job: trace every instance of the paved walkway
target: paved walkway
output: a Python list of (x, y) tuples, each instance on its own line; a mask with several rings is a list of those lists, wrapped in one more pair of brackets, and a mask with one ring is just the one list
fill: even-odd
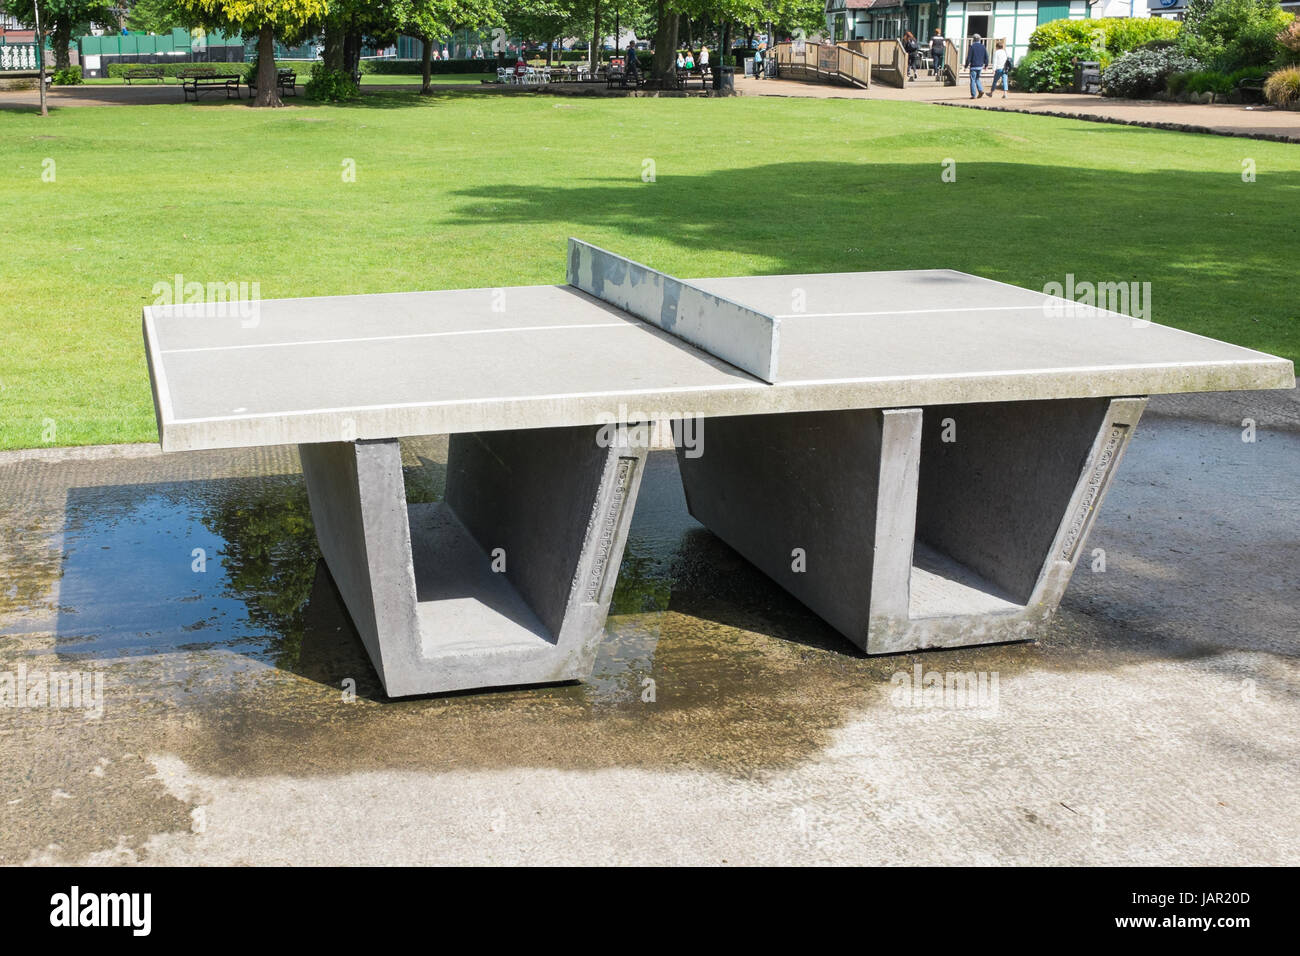
[[(788, 80), (758, 80), (741, 76), (735, 83), (741, 95), (898, 100), (1052, 115), (1096, 121), (1300, 142), (1300, 111), (1280, 110), (1265, 106), (1205, 105), (1112, 99), (1094, 95), (1012, 93), (1006, 98), (970, 100), (964, 87), (947, 87), (923, 83), (904, 90), (877, 83), (869, 92), (852, 87)], [(52, 108), (130, 104), (134, 105), (180, 103), (183, 95), (177, 84), (131, 86), (84, 85), (79, 87), (51, 89), (47, 100)], [(37, 90), (0, 92), (0, 109), (34, 109), (38, 104)], [(497, 91), (478, 83), (438, 86), (439, 93), (455, 90)], [(362, 92), (414, 88), (410, 86), (366, 86)], [(208, 95), (202, 105), (226, 103), (224, 96)]]
[(947, 87), (923, 83), (904, 90), (876, 83), (870, 91), (850, 87), (789, 80), (757, 80), (746, 77), (737, 80), (737, 91), (744, 95), (901, 100), (1059, 116), (1096, 121), (1300, 142), (1300, 111), (1281, 110), (1266, 106), (1249, 106), (1226, 104), (1204, 105), (1147, 100), (1127, 100), (1080, 94), (1036, 94), (1017, 92), (972, 101), (965, 86)]
[[(1108, 493), (1057, 618), (1024, 643), (868, 659), (689, 518), (673, 453), (650, 454), (628, 541), (619, 595), (590, 681), (569, 686), (384, 701), (363, 647), (316, 552), (295, 450), (290, 447), (129, 457), (117, 449), (0, 460), (0, 673), (100, 678), (99, 710), (46, 707), (0, 706), (0, 766), (23, 769), (0, 775), (0, 864), (750, 864), (1295, 865), (1300, 858), (1295, 780), (1300, 770), (1300, 669), (1295, 630), (1300, 400), (1292, 391), (1154, 397)], [(417, 501), (435, 500), (446, 486), (446, 439), (404, 440), (405, 478)], [(917, 669), (939, 683), (982, 673), (991, 695), (920, 701), (905, 693)], [(1256, 443), (1241, 442), (1241, 418), (1260, 423)], [(210, 555), (204, 574), (191, 566), (196, 546)]]

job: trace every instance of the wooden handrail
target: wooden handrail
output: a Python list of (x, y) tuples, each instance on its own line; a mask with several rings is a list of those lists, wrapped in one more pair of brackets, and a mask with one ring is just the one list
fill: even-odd
[(822, 44), (804, 41), (802, 53), (796, 53), (794, 44), (788, 41), (775, 44), (769, 55), (775, 57), (779, 75), (783, 69), (791, 76), (828, 80), (839, 80), (870, 89), (872, 62), (870, 57), (840, 45)]

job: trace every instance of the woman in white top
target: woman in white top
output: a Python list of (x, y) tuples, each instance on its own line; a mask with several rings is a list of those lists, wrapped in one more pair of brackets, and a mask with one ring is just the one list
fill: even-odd
[(997, 39), (993, 59), (994, 76), (992, 85), (992, 89), (996, 91), (1000, 79), (1002, 84), (1003, 98), (1007, 98), (1008, 92), (1008, 75), (1012, 65), (1010, 61), (1009, 54), (1005, 47), (1005, 39)]

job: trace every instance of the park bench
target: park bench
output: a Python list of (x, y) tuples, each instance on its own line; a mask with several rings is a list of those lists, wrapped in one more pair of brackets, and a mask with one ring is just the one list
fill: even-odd
[[(277, 90), (281, 96), (296, 96), (296, 70), (286, 69), (277, 69), (276, 82)], [(251, 96), (256, 96), (257, 80), (256, 71), (250, 71), (246, 82)]]
[(624, 68), (616, 68), (607, 69), (606, 75), (607, 89), (611, 89), (616, 87), (626, 89), (630, 86), (635, 89), (639, 88), (646, 83), (646, 74), (640, 70), (630, 74), (632, 81), (629, 85), (629, 72)]
[(1265, 79), (1261, 77), (1246, 77), (1239, 81), (1236, 88), (1242, 102), (1264, 102), (1265, 98), (1264, 89)]
[(694, 79), (700, 80), (701, 88), (708, 89), (712, 84), (713, 77), (710, 67), (706, 66), (698, 66), (685, 73), (686, 81), (686, 88), (689, 88), (689, 80)]
[(130, 86), (134, 80), (153, 79), (164, 83), (164, 71), (162, 67), (154, 66), (138, 66), (125, 69), (122, 75), (125, 83)]
[(242, 75), (236, 74), (205, 73), (186, 77), (182, 79), (184, 101), (189, 101), (191, 94), (197, 103), (200, 93), (225, 90), (227, 98), (240, 98), (240, 85), (243, 80)]
[[(591, 674), (656, 421), (678, 419), (677, 462), (691, 515), (867, 654), (1026, 640), (1055, 611), (1150, 393), (1295, 387), (1291, 361), (1034, 291), (949, 270), (679, 280), (574, 239), (569, 241), (567, 285), (308, 298), (251, 303), (257, 314), (217, 302), (200, 321), (187, 305), (145, 308), (144, 333), (163, 452), (297, 444), (318, 542), (327, 568), (390, 697), (581, 679)], [(440, 503), (407, 505), (400, 438), (448, 434), (445, 492)]]

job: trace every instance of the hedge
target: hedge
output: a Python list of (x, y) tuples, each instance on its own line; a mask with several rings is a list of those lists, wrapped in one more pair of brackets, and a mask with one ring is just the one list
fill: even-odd
[[(422, 59), (403, 59), (383, 58), (385, 59), (361, 60), (360, 67), (362, 74), (373, 75), (421, 75), (423, 68)], [(467, 59), (437, 60), (431, 61), (431, 74), (436, 75), (461, 74), (495, 72), (496, 62), (494, 58), (488, 57), (483, 59)]]
[(1119, 56), (1151, 41), (1176, 39), (1182, 26), (1178, 21), (1161, 18), (1128, 18), (1109, 17), (1092, 19), (1062, 19), (1047, 22), (1037, 27), (1030, 36), (1029, 51), (1044, 50), (1069, 43), (1084, 43), (1104, 50), (1112, 57)]
[(178, 70), (203, 70), (214, 73), (223, 72), (243, 72), (246, 64), (241, 62), (221, 63), (210, 63), (179, 62), (175, 63), (110, 63), (107, 67), (107, 76), (111, 78), (121, 78), (125, 72), (143, 68), (153, 69), (161, 68), (166, 77), (175, 77)]

